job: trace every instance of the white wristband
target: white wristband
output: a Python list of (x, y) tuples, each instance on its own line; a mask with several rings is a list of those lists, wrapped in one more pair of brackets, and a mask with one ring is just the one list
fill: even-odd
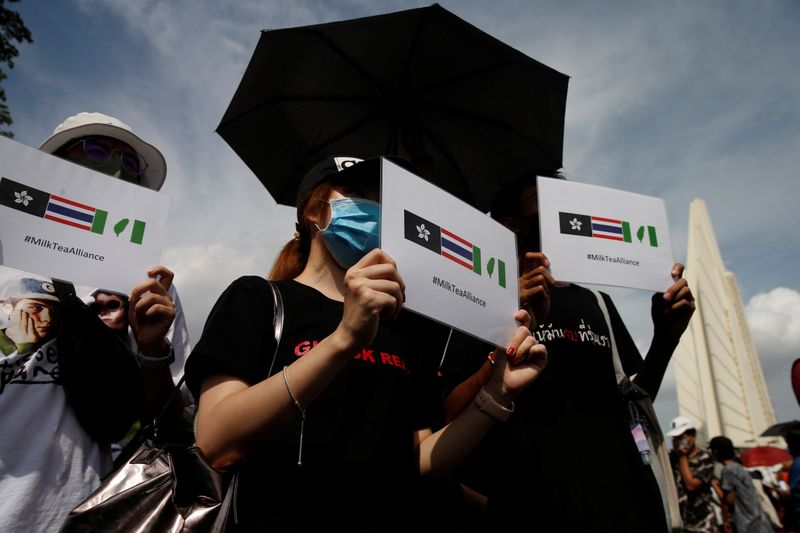
[(497, 420), (502, 421), (506, 421), (514, 411), (514, 402), (509, 409), (496, 401), (484, 386), (479, 391), (475, 398), (476, 405), (480, 411)]

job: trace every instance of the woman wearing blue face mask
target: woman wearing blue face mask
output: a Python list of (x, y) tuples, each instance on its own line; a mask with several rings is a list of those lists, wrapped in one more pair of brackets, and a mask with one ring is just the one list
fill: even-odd
[[(429, 486), (459, 463), (498, 419), (508, 418), (516, 395), (536, 378), (546, 363), (546, 352), (521, 325), (505, 352), (497, 350), (493, 378), (461, 416), (439, 431), (430, 430), (438, 414), (439, 398), (432, 385), (446, 338), (443, 329), (403, 309), (404, 284), (393, 260), (378, 248), (380, 210), (377, 180), (349, 171), (338, 174), (333, 170), (307, 178), (301, 186), (296, 237), (283, 248), (270, 275), (279, 289), (284, 305), (283, 331), (276, 352), (273, 334), (273, 297), (266, 280), (251, 275), (232, 282), (211, 311), (203, 333), (186, 366), (187, 382), (198, 399), (197, 444), (214, 466), (223, 467), (241, 461), (236, 510), (237, 531), (305, 531), (317, 528), (368, 531), (406, 530), (421, 525), (416, 506)], [(521, 310), (516, 318), (527, 325), (529, 315)]]

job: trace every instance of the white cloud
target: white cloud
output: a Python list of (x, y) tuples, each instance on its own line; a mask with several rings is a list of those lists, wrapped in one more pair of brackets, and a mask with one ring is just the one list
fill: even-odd
[(786, 287), (778, 287), (766, 293), (761, 293), (752, 297), (745, 307), (745, 312), (750, 329), (752, 338), (761, 359), (778, 359), (784, 361), (791, 360), (800, 357), (800, 292)]
[(266, 275), (274, 259), (274, 251), (258, 241), (252, 239), (228, 243), (216, 242), (211, 244), (178, 246), (168, 249), (163, 256), (163, 261), (175, 274), (175, 285), (179, 292), (191, 339), (193, 343), (199, 339), (204, 322), (214, 303), (228, 285), (237, 278), (244, 275)]

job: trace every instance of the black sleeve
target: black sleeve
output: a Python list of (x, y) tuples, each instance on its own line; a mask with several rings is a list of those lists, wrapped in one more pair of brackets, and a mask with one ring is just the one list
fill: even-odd
[(271, 360), (269, 354), (274, 353), (273, 306), (274, 301), (269, 284), (265, 279), (255, 276), (245, 276), (236, 280), (224, 291), (211, 310), (200, 338), (187, 361), (185, 369), (186, 382), (196, 401), (199, 401), (200, 388), (204, 378), (217, 374), (227, 374), (254, 384), (267, 377)]
[(439, 429), (443, 424), (442, 398), (443, 394), (439, 370), (439, 364), (443, 356), (449, 333), (450, 328), (415, 313), (404, 311), (404, 326), (415, 341), (414, 345), (420, 353), (411, 369), (414, 391), (412, 400), (413, 410), (416, 415), (414, 422), (415, 429), (428, 428)]
[(63, 385), (66, 396), (80, 423), (93, 439), (105, 443), (112, 443), (121, 439), (139, 417), (143, 400), (144, 382), (135, 355), (124, 342), (91, 311), (74, 293), (74, 288), (69, 292), (59, 292), (61, 314), (57, 340), (60, 381)]
[(637, 374), (641, 369), (643, 365), (643, 360), (641, 355), (617, 310), (616, 309), (610, 296), (601, 292), (607, 306), (616, 344), (619, 354), (620, 360), (626, 375), (631, 376)]

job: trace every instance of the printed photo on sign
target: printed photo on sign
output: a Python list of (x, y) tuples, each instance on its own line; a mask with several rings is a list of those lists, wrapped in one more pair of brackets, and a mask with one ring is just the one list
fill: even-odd
[(59, 323), (59, 304), (53, 284), (49, 278), (0, 266), (0, 399), (6, 393), (23, 386), (32, 385), (54, 384), (59, 377), (60, 368), (58, 362), (56, 340)]
[(120, 180), (110, 179), (104, 175), (2, 137), (0, 141), (0, 220), (3, 230), (0, 240), (0, 264), (25, 271), (126, 293), (146, 276), (146, 270), (159, 263), (164, 241), (170, 200), (167, 195)]
[(386, 160), (381, 161), (381, 246), (395, 261), (406, 285), (405, 307), (449, 326), (498, 346), (506, 346), (516, 328), (514, 315), (518, 308), (518, 281), (515, 238), (513, 233), (483, 213), (412, 173)]
[(539, 176), (537, 183), (542, 251), (550, 258), (552, 276), (561, 281), (610, 285), (658, 291), (662, 291), (671, 285), (670, 271), (674, 263), (665, 206), (663, 200), (630, 192)]

